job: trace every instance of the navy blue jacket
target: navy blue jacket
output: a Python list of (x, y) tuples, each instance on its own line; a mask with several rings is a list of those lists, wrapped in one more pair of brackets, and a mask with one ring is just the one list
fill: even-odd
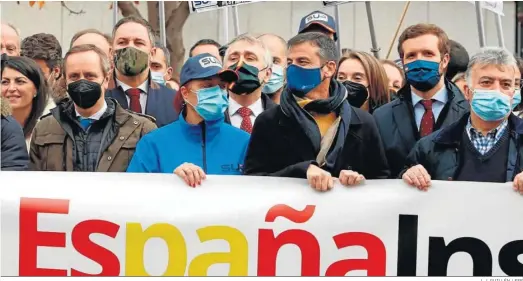
[[(398, 93), (398, 99), (384, 105), (375, 110), (373, 114), (381, 136), (392, 178), (396, 178), (401, 171), (405, 168), (405, 163), (406, 157), (420, 138), (419, 132), (415, 122), (414, 109), (412, 102), (410, 85), (406, 84)], [(469, 112), (469, 104), (465, 99), (459, 88), (449, 81), (445, 81), (445, 85), (448, 95), (448, 101), (441, 112), (435, 125), (435, 131), (439, 129), (447, 126), (458, 120), (462, 115)]]
[(1, 170), (6, 171), (23, 171), (28, 169), (29, 163), (29, 158), (25, 139), (22, 128), (15, 119), (10, 116), (4, 116), (2, 113), (1, 118), (1, 134), (0, 138), (1, 142)]
[[(176, 93), (175, 91), (162, 85), (155, 83), (149, 75), (149, 84), (147, 96), (146, 110), (142, 113), (154, 117), (156, 120), (156, 126), (161, 127), (167, 125), (178, 119), (178, 115), (175, 111), (173, 104)], [(106, 92), (106, 97), (112, 98), (116, 99), (121, 106), (125, 109), (129, 109), (129, 104), (126, 96), (121, 87), (115, 85), (115, 88), (111, 89)]]
[[(461, 152), (460, 154), (462, 136), (468, 122), (470, 114), (465, 114), (456, 122), (420, 140), (414, 147), (408, 156), (405, 169), (400, 174), (400, 178), (409, 167), (421, 164), (431, 176), (432, 180), (454, 180), (458, 174), (461, 167)], [(509, 152), (507, 162), (506, 182), (512, 182), (514, 177), (522, 171), (521, 166), (523, 159), (523, 120), (511, 114), (509, 118), (509, 130), (510, 136), (509, 141)]]
[(243, 166), (250, 135), (242, 130), (225, 123), (223, 118), (215, 121), (208, 121), (195, 125), (187, 123), (182, 113), (177, 121), (156, 130), (144, 136), (139, 142), (135, 153), (126, 172), (143, 173), (172, 173), (176, 168), (184, 163), (191, 163), (202, 168), (206, 174), (217, 175), (241, 175), (243, 171)]

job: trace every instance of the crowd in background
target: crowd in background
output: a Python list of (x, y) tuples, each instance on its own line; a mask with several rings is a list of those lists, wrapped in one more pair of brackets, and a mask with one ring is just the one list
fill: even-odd
[(398, 61), (379, 60), (366, 51), (346, 49), (338, 50), (336, 23), (332, 17), (316, 10), (301, 20), (298, 34), (287, 41), (276, 34), (242, 34), (223, 46), (211, 39), (202, 39), (189, 49), (189, 57), (178, 73), (171, 64), (169, 50), (160, 44), (149, 23), (141, 17), (131, 16), (120, 19), (110, 35), (94, 29), (83, 30), (74, 35), (65, 54), (57, 39), (52, 34), (40, 33), (21, 39), (16, 26), (2, 22), (1, 37), (2, 68), (1, 97), (1, 169), (5, 171), (43, 171), (175, 173), (192, 187), (201, 185), (207, 175), (248, 175), (304, 178), (316, 190), (325, 191), (333, 188), (335, 180), (346, 186), (358, 185), (366, 179), (401, 178), (411, 186), (427, 191), (433, 180), (446, 180), (492, 182), (513, 182), (514, 190), (523, 194), (523, 122), (518, 115), (521, 98), (522, 61), (507, 50), (499, 47), (485, 47), (471, 57), (461, 44), (449, 39), (445, 31), (435, 25), (422, 23), (407, 27), (398, 38)]

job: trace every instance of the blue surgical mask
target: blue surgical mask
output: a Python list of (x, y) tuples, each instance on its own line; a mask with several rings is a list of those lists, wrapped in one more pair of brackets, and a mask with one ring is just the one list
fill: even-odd
[(521, 102), (521, 91), (520, 89), (516, 89), (514, 94), (512, 104), (512, 109), (514, 110)]
[(288, 66), (286, 74), (287, 74), (287, 87), (291, 92), (293, 94), (299, 97), (304, 97), (308, 93), (315, 88), (322, 82), (321, 73), (321, 68), (316, 68), (310, 69), (304, 68), (293, 64)]
[(471, 102), (471, 108), (474, 113), (480, 118), (485, 121), (497, 121), (501, 120), (507, 116), (512, 110), (511, 105), (511, 98), (508, 96), (496, 90), (475, 89)]
[(216, 86), (209, 88), (201, 89), (196, 92), (198, 104), (195, 106), (186, 101), (187, 104), (191, 105), (202, 118), (206, 121), (214, 121), (224, 117), (224, 113), (228, 106), (228, 100), (227, 96), (226, 91), (218, 86)]
[(283, 87), (284, 81), (284, 76), (283, 69), (281, 66), (277, 65), (273, 65), (272, 68), (272, 74), (269, 80), (264, 86), (262, 90), (263, 93), (268, 94), (273, 94), (275, 93)]
[(404, 69), (406, 74), (406, 79), (411, 86), (420, 91), (424, 92), (428, 91), (432, 89), (437, 85), (440, 80), (439, 65), (441, 65), (437, 62), (422, 60), (417, 60), (410, 63), (404, 65)]
[(164, 73), (158, 72), (151, 72), (151, 77), (153, 81), (159, 84), (163, 85), (167, 84), (166, 83), (164, 76)]

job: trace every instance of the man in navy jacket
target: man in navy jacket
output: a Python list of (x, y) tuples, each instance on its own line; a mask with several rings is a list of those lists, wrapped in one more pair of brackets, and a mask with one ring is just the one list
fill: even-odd
[(177, 120), (177, 115), (173, 106), (174, 99), (176, 92), (162, 85), (155, 83), (151, 78), (149, 64), (150, 57), (156, 50), (154, 47), (154, 37), (151, 27), (146, 21), (139, 17), (130, 16), (122, 19), (116, 24), (113, 30), (113, 42), (112, 55), (114, 59), (114, 74), (115, 88), (106, 93), (107, 97), (116, 99), (123, 108), (154, 117), (158, 128)]

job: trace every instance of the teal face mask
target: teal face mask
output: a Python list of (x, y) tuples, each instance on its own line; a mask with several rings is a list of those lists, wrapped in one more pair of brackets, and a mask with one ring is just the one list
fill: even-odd
[(275, 93), (283, 87), (284, 81), (284, 76), (283, 69), (281, 66), (277, 65), (273, 65), (272, 68), (272, 74), (269, 81), (265, 84), (262, 90), (263, 93), (268, 94), (273, 94)]
[(164, 76), (164, 73), (158, 72), (152, 72), (151, 70), (151, 77), (153, 81), (159, 84), (163, 85), (167, 84), (166, 83)]
[(209, 88), (201, 89), (196, 92), (198, 104), (195, 106), (186, 101), (187, 104), (191, 105), (200, 116), (206, 121), (214, 121), (224, 117), (224, 113), (228, 106), (228, 100), (227, 96), (226, 91), (218, 86), (216, 86)]
[(512, 109), (514, 110), (521, 102), (521, 91), (520, 89), (516, 89), (514, 94), (512, 102)]
[(498, 121), (506, 117), (512, 110), (510, 97), (496, 90), (475, 89), (474, 92), (471, 103), (471, 108), (474, 113), (480, 118), (485, 121)]

